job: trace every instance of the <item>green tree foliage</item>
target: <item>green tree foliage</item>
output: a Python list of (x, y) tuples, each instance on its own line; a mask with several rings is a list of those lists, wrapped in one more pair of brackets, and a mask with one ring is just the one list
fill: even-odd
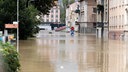
[[(37, 28), (38, 30), (37, 24), (38, 26), (39, 22), (37, 18), (35, 17), (38, 15), (38, 11), (35, 7), (34, 9), (34, 6), (30, 5), (31, 6), (26, 7), (28, 8), (20, 9), (19, 13), (20, 11), (19, 22), (20, 20), (19, 25), (19, 35), (20, 37), (18, 38), (22, 39), (26, 39), (31, 36), (35, 33), (39, 32), (38, 31)], [(23, 2), (22, 4), (24, 4)]]
[[(42, 13), (44, 14), (48, 14), (49, 13), (49, 9), (54, 5), (53, 0), (18, 0), (20, 1), (19, 4), (19, 38), (22, 39), (26, 39), (31, 36), (35, 33), (37, 33), (39, 30), (37, 26), (38, 25), (40, 21), (38, 20), (37, 20), (36, 16)], [(0, 0), (0, 30), (4, 31), (5, 27), (4, 25), (8, 23), (11, 23), (12, 25), (13, 21), (16, 21), (17, 19), (17, 0)], [(16, 35), (16, 29), (9, 29), (8, 28), (9, 32), (14, 32)]]
[(66, 6), (75, 2), (75, 0), (62, 0), (63, 4), (67, 5)]
[(69, 4), (70, 3), (71, 4), (75, 2), (75, 0), (70, 0)]
[(50, 9), (54, 4), (54, 1), (53, 3), (54, 0), (27, 0), (23, 1), (21, 0), (20, 4), (21, 8), (23, 5), (24, 7), (19, 9), (21, 10), (19, 11), (20, 13), (20, 18), (19, 16), (20, 20), (20, 28), (19, 33), (20, 31), (19, 36), (20, 34), (20, 39), (26, 39), (31, 36), (33, 36), (33, 34), (38, 32), (39, 30), (39, 28), (37, 26), (40, 22), (37, 18), (36, 16), (42, 14), (48, 14)]
[(37, 8), (38, 11), (40, 11), (40, 13), (47, 14), (49, 14), (49, 10), (50, 10), (52, 6), (53, 8), (54, 2), (54, 0), (31, 0), (27, 0), (28, 3), (30, 1), (31, 3), (32, 4), (33, 4), (35, 8)]
[(0, 43), (0, 53), (2, 54), (3, 64), (4, 68), (4, 72), (18, 72), (19, 69), (20, 71), (20, 64), (19, 59), (19, 55), (16, 50), (16, 48), (9, 43), (5, 43), (5, 44), (1, 42)]
[(63, 4), (67, 6), (69, 3), (68, 2), (70, 1), (66, 0), (61, 1), (63, 2)]
[(0, 0), (0, 30), (4, 30), (5, 29), (4, 24), (11, 23), (14, 21), (16, 21), (16, 0)]

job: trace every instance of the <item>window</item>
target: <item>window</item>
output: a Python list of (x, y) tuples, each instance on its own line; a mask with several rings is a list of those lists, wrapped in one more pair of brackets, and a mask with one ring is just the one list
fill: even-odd
[(56, 15), (56, 18), (58, 18), (58, 15)]
[(95, 8), (93, 8), (93, 13), (96, 13), (97, 9)]
[(107, 12), (105, 12), (105, 21), (107, 21)]
[(51, 13), (53, 13), (53, 10), (51, 10)]
[(93, 28), (96, 28), (96, 23), (93, 23)]
[(44, 22), (44, 19), (42, 19), (42, 22)]
[(53, 22), (53, 19), (51, 19), (51, 22)]
[(49, 18), (49, 15), (47, 15), (47, 18)]
[(58, 10), (56, 10), (56, 13), (58, 13)]
[(57, 22), (58, 22), (57, 18), (56, 21)]
[(47, 22), (49, 22), (49, 19), (47, 19)]
[(119, 15), (119, 24), (121, 24), (121, 15)]
[(124, 24), (124, 15), (122, 15), (122, 24)]
[(51, 18), (53, 18), (53, 15), (51, 15)]

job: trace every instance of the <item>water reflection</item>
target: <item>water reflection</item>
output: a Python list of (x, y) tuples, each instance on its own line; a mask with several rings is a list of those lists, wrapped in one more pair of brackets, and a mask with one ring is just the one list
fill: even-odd
[[(22, 72), (126, 72), (126, 65), (128, 68), (128, 62), (125, 61), (128, 60), (128, 55), (126, 51), (128, 51), (127, 48), (126, 42), (127, 44), (127, 42), (119, 40), (112, 40), (102, 39), (98, 39), (93, 35), (82, 35), (71, 37), (69, 34), (65, 33), (61, 33), (61, 35), (60, 36), (58, 32), (58, 35), (56, 39), (49, 36), (49, 37), (45, 39), (42, 37), (43, 38), (38, 38), (25, 41), (20, 41), (20, 49), (22, 68)], [(52, 35), (53, 36), (57, 34)], [(63, 38), (61, 37), (62, 35), (63, 37)]]

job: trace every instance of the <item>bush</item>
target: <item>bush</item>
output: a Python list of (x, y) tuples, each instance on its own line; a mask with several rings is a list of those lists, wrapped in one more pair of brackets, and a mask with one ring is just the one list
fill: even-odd
[(18, 72), (18, 70), (20, 70), (19, 56), (19, 55), (16, 50), (14, 46), (9, 43), (4, 43), (6, 44), (0, 43), (1, 47), (0, 46), (1, 50), (1, 51), (3, 59), (3, 63), (5, 72)]

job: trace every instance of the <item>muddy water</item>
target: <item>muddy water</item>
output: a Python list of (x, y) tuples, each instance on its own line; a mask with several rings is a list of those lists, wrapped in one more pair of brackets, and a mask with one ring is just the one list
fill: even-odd
[(127, 57), (128, 54), (127, 53), (128, 49), (127, 44), (128, 43), (127, 41), (117, 40), (97, 39), (95, 35), (91, 35), (75, 34), (75, 36), (69, 36), (71, 35), (67, 33), (63, 33), (55, 32), (51, 34), (50, 34), (47, 32), (41, 31), (37, 36), (37, 38), (33, 38), (26, 41), (20, 41), (20, 50), (21, 72), (128, 72), (126, 71), (128, 68), (128, 64), (126, 60), (128, 60)]

